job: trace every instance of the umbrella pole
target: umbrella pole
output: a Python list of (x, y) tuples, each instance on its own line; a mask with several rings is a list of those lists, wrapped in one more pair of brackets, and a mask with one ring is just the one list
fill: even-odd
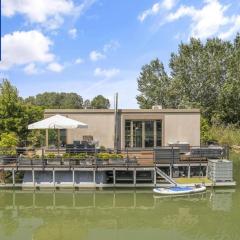
[(60, 129), (57, 130), (58, 132), (57, 136), (58, 134), (58, 155), (59, 155), (60, 141)]
[(48, 141), (48, 129), (46, 129), (45, 140), (45, 144), (48, 149), (48, 144), (49, 146)]

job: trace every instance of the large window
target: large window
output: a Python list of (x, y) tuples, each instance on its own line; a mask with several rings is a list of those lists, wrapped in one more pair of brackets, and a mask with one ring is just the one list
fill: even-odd
[(145, 147), (154, 147), (154, 121), (145, 121)]
[(160, 120), (126, 120), (125, 123), (125, 147), (128, 148), (152, 148), (156, 146), (162, 146), (162, 121)]

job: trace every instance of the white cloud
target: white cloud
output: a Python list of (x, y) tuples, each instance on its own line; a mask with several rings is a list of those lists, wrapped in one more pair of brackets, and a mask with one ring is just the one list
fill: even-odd
[[(240, 30), (239, 19), (240, 19), (240, 15), (236, 16), (237, 15), (228, 16), (226, 13), (230, 5), (224, 5), (219, 2), (219, 0), (204, 0), (204, 6), (201, 8), (196, 8), (192, 6), (187, 6), (183, 5), (177, 9), (174, 13), (170, 13), (167, 17), (167, 22), (171, 22), (176, 21), (184, 17), (190, 17), (191, 21), (190, 28), (190, 36), (196, 37), (204, 39), (216, 35), (223, 38), (228, 38)], [(226, 31), (223, 29), (229, 29)]]
[(235, 34), (240, 31), (240, 15), (236, 16), (233, 16), (230, 21), (231, 23), (232, 21), (233, 25), (229, 27), (230, 28), (226, 31), (221, 32), (219, 35), (219, 37), (223, 39), (227, 39), (234, 35)]
[(161, 2), (155, 3), (152, 7), (142, 12), (138, 17), (139, 21), (143, 22), (147, 17), (156, 15), (162, 10), (171, 10), (175, 5), (177, 1), (175, 0), (164, 0)]
[(93, 50), (95, 51), (91, 51), (89, 55), (90, 60), (92, 61), (96, 61), (106, 58), (106, 56), (100, 52)]
[(116, 68), (108, 69), (106, 69), (96, 68), (94, 72), (95, 77), (96, 76), (99, 76), (107, 78), (111, 78), (119, 74), (120, 70)]
[(17, 14), (22, 14), (32, 23), (36, 23), (45, 24), (49, 27), (53, 29), (57, 28), (62, 24), (64, 15), (68, 15), (72, 14), (75, 10), (74, 2), (71, 0), (33, 0), (2, 0), (2, 9), (3, 15), (7, 17), (11, 17)]
[(20, 14), (24, 15), (29, 22), (34, 23), (41, 24), (50, 29), (55, 29), (59, 27), (64, 21), (64, 16), (79, 16), (91, 6), (96, 0), (85, 0), (79, 5), (75, 5), (73, 0), (2, 0), (2, 11), (3, 15), (7, 17), (11, 17), (16, 14)]
[(167, 10), (171, 10), (175, 5), (177, 1), (175, 0), (164, 0), (162, 3), (162, 7)]
[(72, 39), (75, 39), (77, 36), (77, 29), (75, 28), (71, 29), (68, 31), (68, 33)]
[(81, 64), (85, 61), (83, 59), (79, 58), (78, 58), (75, 60), (75, 64)]
[(104, 59), (106, 58), (106, 54), (110, 51), (115, 50), (120, 47), (120, 43), (116, 40), (111, 40), (110, 42), (106, 43), (103, 47), (101, 51), (98, 51), (94, 50), (90, 52), (89, 57), (91, 61), (95, 62), (99, 60)]
[(120, 45), (118, 41), (114, 40), (113, 40), (108, 43), (104, 45), (103, 50), (105, 52), (107, 52), (111, 50), (115, 50), (120, 47)]
[(60, 64), (56, 62), (51, 62), (53, 63), (50, 63), (47, 67), (48, 70), (59, 73), (60, 72), (62, 71), (64, 67)]
[(38, 31), (34, 30), (32, 31), (16, 31), (11, 34), (7, 34), (2, 37), (2, 60), (0, 64), (0, 69), (6, 70), (10, 69), (13, 65), (24, 65), (29, 64), (35, 62), (41, 63), (45, 63), (52, 62), (55, 58), (54, 54), (50, 52), (50, 47), (52, 43), (49, 38), (48, 38)]
[(35, 64), (33, 63), (28, 64), (24, 69), (24, 72), (29, 75), (33, 75), (38, 73), (38, 69), (37, 69)]

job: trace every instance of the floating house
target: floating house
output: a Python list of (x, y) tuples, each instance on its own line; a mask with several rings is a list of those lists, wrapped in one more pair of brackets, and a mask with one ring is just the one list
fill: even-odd
[[(115, 110), (107, 109), (46, 109), (43, 117), (55, 119), (53, 116), (71, 119), (79, 122), (88, 127), (71, 129), (57, 126), (59, 134), (60, 145), (56, 148), (52, 147), (49, 141), (48, 129), (46, 132), (46, 147), (33, 150), (34, 154), (30, 157), (27, 150), (9, 159), (5, 156), (0, 156), (0, 166), (3, 172), (9, 172), (12, 182), (8, 184), (2, 184), (2, 186), (39, 187), (39, 188), (50, 187), (58, 188), (65, 187), (77, 188), (90, 187), (147, 187), (168, 186), (179, 183), (192, 184), (202, 182), (209, 186), (229, 186), (236, 185), (229, 173), (228, 179), (209, 179), (210, 166), (213, 161), (226, 163), (225, 159), (229, 159), (228, 147), (218, 146), (200, 146), (200, 109), (163, 109), (159, 106), (155, 106), (151, 109), (119, 109)], [(19, 183), (19, 176), (23, 177)]]

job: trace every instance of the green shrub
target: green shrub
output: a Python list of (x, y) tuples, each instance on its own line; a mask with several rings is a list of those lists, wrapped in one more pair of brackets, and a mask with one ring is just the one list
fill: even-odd
[(56, 157), (57, 156), (53, 153), (48, 153), (47, 156), (48, 159), (52, 159)]
[(122, 154), (108, 153), (98, 153), (97, 156), (98, 158), (103, 160), (114, 159), (123, 158), (123, 155)]
[(108, 160), (109, 159), (111, 154), (107, 153), (98, 153), (97, 156), (97, 158), (104, 160)]
[(88, 156), (88, 154), (84, 153), (81, 153), (77, 154), (73, 157), (77, 159), (82, 159), (82, 160), (87, 158)]
[(233, 125), (229, 125), (227, 126), (212, 126), (209, 130), (209, 135), (210, 135), (212, 139), (217, 140), (218, 143), (223, 145), (227, 145), (231, 146), (236, 145), (240, 146), (240, 128)]
[(105, 152), (106, 150), (107, 149), (103, 146), (100, 146), (100, 152)]
[(14, 149), (0, 149), (0, 155), (15, 156), (16, 154), (16, 150)]
[(19, 141), (19, 140), (16, 134), (14, 133), (2, 133), (0, 137), (0, 147), (5, 147), (3, 148), (7, 147), (9, 148), (12, 147), (16, 147)]
[(65, 159), (67, 159), (71, 158), (71, 154), (67, 153), (65, 153), (61, 156)]

